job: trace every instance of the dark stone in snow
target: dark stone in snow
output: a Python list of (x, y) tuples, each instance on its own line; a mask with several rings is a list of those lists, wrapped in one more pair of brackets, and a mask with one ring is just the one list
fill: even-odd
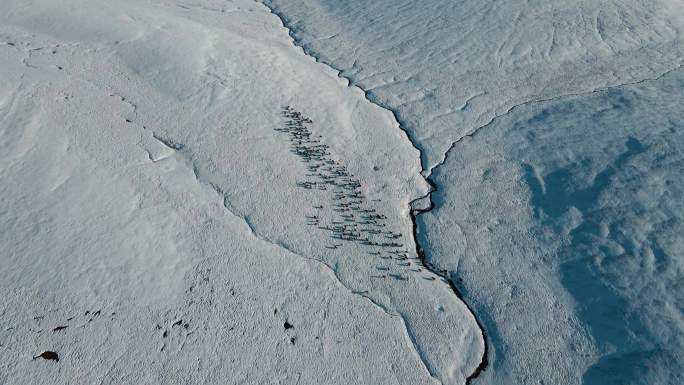
[(46, 360), (54, 360), (58, 362), (59, 361), (59, 357), (57, 353), (52, 351), (44, 351), (44, 352), (37, 356), (33, 357), (34, 361), (37, 358), (42, 358)]

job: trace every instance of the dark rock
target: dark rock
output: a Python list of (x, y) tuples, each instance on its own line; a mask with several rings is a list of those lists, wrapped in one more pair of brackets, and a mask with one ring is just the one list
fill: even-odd
[(33, 357), (34, 361), (37, 358), (42, 358), (46, 360), (54, 360), (58, 362), (59, 361), (59, 357), (57, 353), (53, 351), (44, 351), (44, 352), (37, 356)]

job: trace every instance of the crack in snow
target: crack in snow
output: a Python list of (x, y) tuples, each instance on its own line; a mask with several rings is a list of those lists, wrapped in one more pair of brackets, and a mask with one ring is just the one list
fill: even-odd
[(502, 113), (494, 116), (486, 123), (474, 129), (470, 132), (453, 141), (449, 148), (445, 151), (440, 162), (431, 167), (426, 175), (428, 179), (432, 175), (434, 170), (441, 166), (446, 162), (449, 152), (460, 142), (466, 138), (474, 137), (477, 133), (493, 124), (501, 118), (508, 115), (518, 109), (530, 105), (556, 101), (574, 97), (585, 96), (622, 87), (642, 84), (650, 82), (656, 81), (673, 72), (681, 69), (684, 64), (680, 64), (654, 77), (646, 78), (607, 86), (584, 92), (571, 93), (544, 98), (539, 98), (526, 101), (512, 106)]
[[(444, 279), (454, 293), (470, 312), (475, 320), (481, 333), (484, 347), (483, 355), (473, 373), (466, 377), (466, 385), (479, 375), (488, 365), (488, 344), (484, 327), (471, 306), (467, 303), (462, 295), (448, 276), (448, 271), (442, 271), (438, 270), (426, 260), (425, 255), (418, 241), (417, 234), (416, 216), (431, 210), (434, 206), (430, 194), (436, 190), (436, 185), (421, 171), (422, 176), (429, 186), (428, 192), (423, 196), (409, 202), (409, 213), (413, 229), (413, 236), (417, 255), (426, 269)], [(347, 80), (348, 86), (356, 88), (363, 92), (366, 100), (391, 113), (399, 128), (405, 135), (410, 144), (419, 152), (419, 157), (422, 165), (423, 150), (417, 145), (417, 141), (413, 138), (397, 114), (395, 110), (373, 97), (368, 90), (362, 88), (356, 84), (349, 78), (344, 76), (341, 70), (312, 52), (295, 36), (294, 31), (286, 16), (280, 13), (264, 0), (255, 0), (267, 8), (272, 14), (278, 18), (283, 26), (288, 32), (294, 46), (302, 49), (303, 53), (337, 72), (338, 77)], [(431, 377), (441, 383), (429, 369), (426, 361), (423, 357), (408, 329), (403, 316), (397, 315), (401, 319), (406, 335), (419, 359)], [(414, 208), (415, 204), (426, 199), (430, 200), (428, 209)], [(366, 298), (375, 304), (370, 298)]]

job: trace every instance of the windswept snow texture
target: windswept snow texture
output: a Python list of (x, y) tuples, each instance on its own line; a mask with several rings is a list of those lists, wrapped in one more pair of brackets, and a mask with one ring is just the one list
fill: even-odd
[[(475, 319), (449, 285), (417, 262), (408, 204), (429, 190), (421, 175), (419, 155), (390, 112), (366, 101), (363, 92), (296, 48), (280, 20), (262, 4), (253, 1), (7, 0), (0, 2), (0, 298), (0, 384), (144, 383), (149, 384), (460, 384), (475, 370), (484, 352), (484, 339)], [(299, 186), (311, 171), (292, 148), (302, 145), (280, 130), (288, 124), (283, 105), (308, 116), (307, 130), (325, 150), (325, 159), (354, 183), (332, 178), (326, 169), (314, 177), (352, 188), (347, 192), (372, 218), (353, 217), (352, 221), (372, 225), (394, 256), (377, 244), (331, 240), (331, 230), (307, 226), (314, 215), (323, 226), (342, 219), (334, 191), (303, 191)]]
[(530, 101), (595, 90), (603, 87), (655, 77), (679, 65), (684, 57), (684, 12), (679, 0), (629, 1), (560, 0), (508, 1), (482, 0), (429, 0), (425, 1), (405, 0), (265, 0), (268, 4), (284, 17), (294, 36), (305, 49), (341, 71), (343, 75), (368, 92), (369, 99), (393, 110), (423, 153), (423, 167), (428, 170), (440, 162), (452, 142), (475, 130), (516, 105)]
[(421, 240), (439, 265), (465, 281), (466, 294), (485, 321), (485, 328), (493, 343), (493, 367), (484, 373), (483, 383), (580, 383), (588, 385), (659, 384), (684, 384), (684, 179), (684, 72), (680, 69), (656, 81), (598, 92), (593, 95), (531, 105), (501, 118), (475, 136), (459, 142), (450, 153), (446, 163), (435, 171), (434, 179), (441, 189), (432, 195), (437, 208), (417, 218), (425, 231)]
[(435, 182), (434, 209), (417, 217), (419, 241), (432, 264), (447, 270), (484, 325), (492, 346), (489, 367), (472, 383), (493, 384), (684, 384), (683, 212), (684, 92), (682, 63), (684, 56), (684, 8), (680, 1), (399, 1), (267, 0), (267, 4), (286, 22), (297, 42), (309, 53), (341, 71), (342, 75), (366, 91), (366, 98), (393, 111), (422, 155), (423, 174)]

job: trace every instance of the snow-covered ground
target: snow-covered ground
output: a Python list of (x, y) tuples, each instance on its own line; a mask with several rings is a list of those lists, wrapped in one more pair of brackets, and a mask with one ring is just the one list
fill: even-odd
[(681, 1), (455, 1), (216, 0), (6, 0), (0, 3), (0, 310), (0, 384), (77, 383), (414, 384), (482, 384), (678, 384), (684, 382), (683, 191), (684, 13)]
[[(371, 384), (461, 383), (479, 365), (484, 349), (482, 334), (471, 313), (442, 279), (424, 268), (416, 258), (407, 203), (428, 191), (420, 173), (419, 155), (389, 112), (367, 101), (362, 92), (295, 47), (279, 19), (260, 3), (249, 1), (44, 1), (3, 1), (0, 19), (0, 197), (0, 289), (3, 326), (0, 335), (0, 383), (206, 383)], [(347, 171), (325, 190), (298, 188), (317, 177), (295, 153), (288, 134), (275, 130), (287, 124), (284, 105), (301, 112), (312, 120), (308, 128), (326, 148), (325, 160)], [(367, 241), (337, 240), (332, 230), (343, 214), (352, 225), (374, 232)]]
[(586, 96), (530, 105), (499, 119), (473, 137), (464, 139), (455, 146), (444, 165), (436, 170), (433, 177), (440, 190), (432, 195), (437, 209), (418, 217), (423, 230), (421, 242), (431, 252), (438, 265), (453, 272), (453, 280), (463, 279), (467, 295), (482, 317), (493, 346), (493, 369), (484, 373), (483, 383), (531, 383), (540, 378), (546, 383), (621, 384), (676, 384), (684, 382), (684, 292), (683, 225), (684, 211), (684, 131), (684, 71), (676, 71), (658, 80), (638, 85), (618, 87)]
[(368, 92), (371, 100), (394, 111), (421, 150), (425, 169), (429, 170), (443, 159), (444, 154), (454, 141), (488, 123), (496, 116), (504, 114), (514, 106), (534, 100), (552, 99), (564, 95), (587, 92), (619, 84), (655, 77), (681, 64), (683, 55), (684, 14), (680, 0), (629, 1), (545, 0), (520, 1), (470, 0), (462, 1), (440, 0), (418, 1), (407, 0), (347, 1), (325, 0), (266, 0), (267, 4), (285, 19), (294, 36), (307, 51), (342, 71), (343, 75)]
[(419, 241), (431, 263), (446, 270), (482, 322), (490, 343), (489, 365), (474, 384), (675, 384), (684, 382), (682, 258), (682, 182), (684, 141), (682, 135), (684, 5), (679, 1), (409, 1), (268, 0), (267, 4), (284, 20), (298, 44), (366, 91), (368, 99), (393, 111), (422, 155), (423, 174), (435, 183), (434, 209), (417, 217)]

